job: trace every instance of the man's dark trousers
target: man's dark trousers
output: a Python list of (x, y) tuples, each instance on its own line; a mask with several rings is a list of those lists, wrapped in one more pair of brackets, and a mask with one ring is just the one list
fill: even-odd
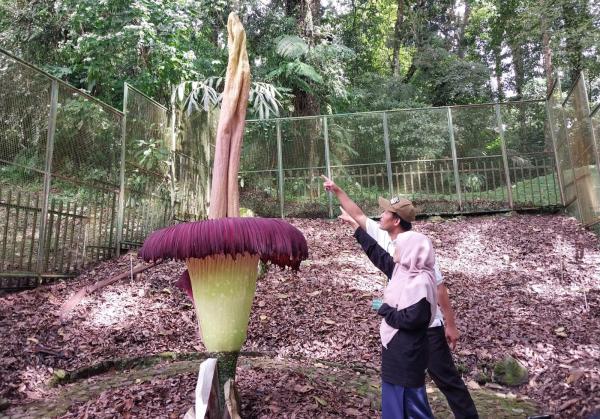
[(454, 363), (451, 352), (446, 339), (443, 325), (438, 327), (432, 327), (428, 329), (429, 353), (428, 373), (439, 389), (447, 399), (448, 403), (456, 418), (465, 419), (474, 419), (479, 417), (473, 401)]

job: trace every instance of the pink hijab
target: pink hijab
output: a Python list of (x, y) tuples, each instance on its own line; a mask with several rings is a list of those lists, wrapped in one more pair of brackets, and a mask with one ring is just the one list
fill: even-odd
[[(396, 248), (394, 256), (395, 267), (390, 281), (384, 292), (383, 302), (399, 310), (409, 307), (424, 298), (430, 303), (431, 311), (430, 325), (434, 319), (437, 308), (437, 294), (435, 284), (434, 268), (435, 256), (431, 241), (424, 235), (418, 232), (408, 231), (398, 235), (395, 241)], [(399, 330), (390, 326), (382, 319), (380, 330), (382, 344), (385, 348)]]

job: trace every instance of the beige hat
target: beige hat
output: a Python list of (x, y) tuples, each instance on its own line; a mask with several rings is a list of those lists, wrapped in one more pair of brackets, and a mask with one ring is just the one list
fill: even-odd
[(395, 213), (401, 217), (404, 221), (411, 222), (415, 221), (416, 217), (416, 210), (411, 201), (403, 198), (395, 197), (389, 200), (379, 197), (378, 202), (379, 206), (385, 210)]

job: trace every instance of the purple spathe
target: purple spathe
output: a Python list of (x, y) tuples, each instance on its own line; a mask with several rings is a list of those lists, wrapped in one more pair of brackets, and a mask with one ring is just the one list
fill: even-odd
[(214, 255), (229, 255), (234, 258), (238, 255), (246, 253), (256, 255), (264, 262), (270, 262), (281, 267), (289, 266), (293, 269), (298, 269), (301, 261), (308, 257), (308, 249), (306, 240), (301, 232), (295, 227), (281, 219), (253, 218), (223, 218), (217, 219), (179, 224), (161, 229), (154, 232), (146, 239), (139, 253), (140, 257), (147, 261), (165, 259), (185, 260), (191, 258), (201, 259)]

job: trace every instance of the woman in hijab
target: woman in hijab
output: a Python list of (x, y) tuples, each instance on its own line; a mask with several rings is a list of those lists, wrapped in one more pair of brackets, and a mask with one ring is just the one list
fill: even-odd
[(380, 327), (380, 334), (382, 345), (382, 419), (425, 418), (434, 418), (427, 400), (425, 388), (425, 371), (427, 364), (428, 345), (427, 328), (436, 315), (437, 299), (434, 272), (434, 253), (431, 241), (423, 234), (411, 230), (399, 234), (396, 240), (396, 250), (393, 258), (372, 238), (363, 230), (358, 228), (354, 235), (371, 261), (391, 279), (384, 292), (383, 303), (377, 313), (383, 317)]

